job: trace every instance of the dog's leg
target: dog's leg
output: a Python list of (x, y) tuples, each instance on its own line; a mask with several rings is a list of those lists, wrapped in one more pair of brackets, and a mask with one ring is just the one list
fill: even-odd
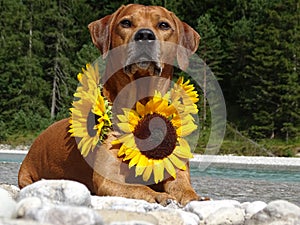
[(185, 205), (189, 202), (195, 200), (199, 200), (200, 198), (194, 190), (191, 185), (189, 173), (189, 168), (185, 171), (178, 170), (176, 180), (172, 177), (164, 181), (164, 186), (165, 192), (175, 197), (178, 202), (183, 205)]
[(20, 189), (35, 182), (30, 173), (30, 170), (26, 169), (24, 164), (21, 165), (21, 170), (23, 170), (26, 172), (20, 173), (18, 175), (18, 185)]
[(103, 177), (96, 172), (95, 171), (93, 179), (94, 185), (94, 186), (96, 193), (94, 194), (101, 196), (117, 196), (136, 199), (142, 199), (147, 201), (151, 203), (159, 203), (163, 205), (167, 205), (170, 199), (174, 199), (175, 198), (166, 193), (156, 192), (150, 188), (144, 185), (123, 183), (110, 180)]

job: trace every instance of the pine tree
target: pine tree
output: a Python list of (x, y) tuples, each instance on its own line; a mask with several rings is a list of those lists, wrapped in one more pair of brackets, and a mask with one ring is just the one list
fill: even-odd
[(255, 27), (254, 36), (253, 49), (251, 53), (250, 65), (248, 68), (248, 80), (250, 83), (247, 96), (244, 96), (242, 103), (243, 108), (251, 114), (252, 112), (252, 123), (250, 130), (253, 137), (258, 137), (262, 138), (269, 137), (291, 137), (296, 135), (299, 127), (299, 113), (295, 110), (299, 110), (299, 72), (297, 72), (297, 67), (296, 63), (298, 60), (295, 51), (299, 50), (299, 22), (299, 10), (296, 3), (292, 1), (287, 2), (275, 1), (269, 6), (264, 8), (264, 12), (260, 17), (259, 24)]
[(217, 26), (211, 21), (209, 13), (198, 18), (198, 24), (197, 29), (201, 37), (201, 43), (197, 52), (200, 57), (203, 61), (203, 69), (200, 75), (202, 78), (203, 96), (201, 97), (202, 103), (201, 109), (202, 117), (203, 122), (205, 122), (207, 118), (207, 89), (207, 85), (208, 81), (211, 72), (220, 80), (222, 76), (220, 65), (223, 57), (221, 44), (221, 40)]

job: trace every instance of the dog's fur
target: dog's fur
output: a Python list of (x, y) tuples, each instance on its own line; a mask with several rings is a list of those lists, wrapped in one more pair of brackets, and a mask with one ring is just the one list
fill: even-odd
[[(173, 67), (163, 62), (162, 58), (164, 54), (168, 57), (177, 58), (179, 65), (182, 69), (186, 68), (190, 54), (194, 53), (198, 46), (200, 37), (192, 28), (180, 20), (171, 12), (162, 7), (131, 4), (119, 8), (116, 12), (90, 24), (89, 28), (93, 43), (107, 60), (105, 75), (107, 79), (104, 85), (103, 92), (105, 96), (110, 102), (114, 102), (117, 96), (125, 86), (142, 77), (157, 76), (170, 80), (172, 77)], [(129, 172), (128, 166), (120, 166), (122, 159), (117, 157), (118, 147), (110, 144), (116, 137), (116, 133), (112, 130), (102, 145), (87, 156), (87, 158), (83, 158), (78, 150), (75, 138), (71, 137), (69, 133), (69, 120), (65, 119), (55, 123), (47, 129), (35, 140), (21, 166), (19, 173), (19, 183), (20, 189), (40, 179), (71, 179), (85, 184), (92, 193), (101, 196), (107, 195), (141, 199), (151, 202), (158, 202), (165, 205), (168, 199), (175, 199), (184, 205), (190, 201), (200, 199), (191, 186), (190, 181), (189, 170), (184, 171), (178, 170), (176, 179), (169, 178), (158, 184), (150, 187), (142, 184), (127, 183)], [(166, 48), (163, 54), (155, 50), (151, 51), (154, 59), (144, 63), (130, 63), (130, 60), (137, 56), (138, 45), (134, 44), (134, 37), (142, 29), (147, 29), (153, 32), (156, 40), (163, 42), (170, 42), (182, 46), (190, 51), (181, 51), (171, 48)], [(133, 43), (124, 54), (128, 64), (109, 76), (116, 62), (109, 54), (110, 50), (129, 43)], [(149, 83), (149, 87), (136, 87), (131, 89), (130, 96), (126, 96), (126, 99), (135, 99), (138, 92), (154, 88)], [(169, 87), (169, 82), (156, 82), (155, 89), (166, 92)], [(159, 27), (160, 22), (166, 22), (170, 27)], [(132, 25), (122, 24), (126, 18)]]

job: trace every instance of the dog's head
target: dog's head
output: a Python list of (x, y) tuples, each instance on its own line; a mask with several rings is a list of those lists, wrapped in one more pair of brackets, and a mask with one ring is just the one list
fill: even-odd
[[(200, 38), (199, 34), (195, 31), (187, 24), (179, 20), (175, 14), (162, 7), (156, 6), (146, 6), (134, 4), (125, 6), (121, 6), (116, 12), (101, 19), (93, 22), (88, 26), (90, 31), (93, 43), (101, 52), (104, 58), (105, 58), (110, 50), (123, 45), (127, 45), (126, 50), (126, 54), (123, 69), (126, 74), (153, 75), (161, 75), (166, 60), (170, 62), (170, 59), (177, 57), (178, 64), (181, 69), (186, 69), (188, 65), (188, 57), (197, 50)], [(167, 45), (163, 46), (163, 43), (174, 43), (173, 47)], [(182, 46), (184, 48), (174, 48), (174, 46)]]

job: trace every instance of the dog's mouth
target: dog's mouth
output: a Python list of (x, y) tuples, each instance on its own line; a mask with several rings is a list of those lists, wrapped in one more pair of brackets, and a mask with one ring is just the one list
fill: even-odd
[(156, 41), (140, 41), (136, 42), (133, 42), (128, 45), (127, 52), (127, 58), (125, 62), (124, 71), (127, 74), (133, 75), (137, 74), (141, 75), (160, 76), (162, 71), (162, 65), (160, 61), (160, 46), (158, 42)]

